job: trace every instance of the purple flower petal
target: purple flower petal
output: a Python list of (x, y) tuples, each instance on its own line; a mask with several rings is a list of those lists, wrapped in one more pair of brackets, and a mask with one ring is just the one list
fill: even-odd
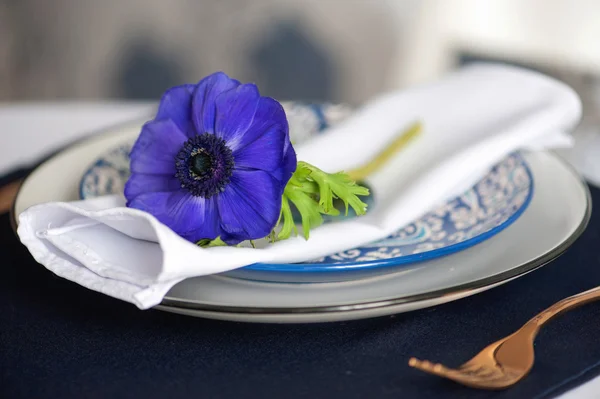
[(181, 190), (181, 182), (175, 176), (165, 175), (159, 175), (136, 173), (132, 173), (124, 187), (124, 194), (128, 201), (129, 202), (139, 195), (146, 193), (157, 192), (171, 192)]
[(172, 120), (169, 119), (165, 120), (148, 122), (144, 125), (141, 132), (130, 153), (130, 165), (132, 173), (171, 175), (175, 175), (175, 157), (187, 138)]
[(224, 139), (229, 147), (234, 151), (238, 148), (244, 135), (253, 122), (259, 104), (260, 96), (257, 87), (253, 84), (244, 84), (217, 97), (216, 104), (217, 114), (215, 124), (215, 134)]
[(262, 171), (248, 171), (236, 170), (232, 175), (230, 184), (226, 187), (225, 191), (219, 195), (217, 200), (219, 212), (221, 228), (228, 233), (223, 240), (227, 242), (239, 242), (250, 239), (259, 239), (267, 236), (275, 225), (279, 217), (281, 205), (281, 184), (267, 173)]
[(289, 142), (288, 125), (285, 113), (281, 105), (276, 101), (267, 97), (262, 97), (259, 102), (256, 113), (251, 125), (244, 134), (239, 136), (238, 147), (233, 151), (236, 164), (239, 167), (272, 171), (280, 167), (286, 144), (289, 146)]
[(195, 243), (203, 239), (214, 239), (222, 235), (219, 224), (219, 217), (216, 197), (208, 199), (204, 199), (197, 197), (193, 197), (199, 200), (203, 200), (202, 213), (203, 211), (204, 216), (201, 223), (198, 228), (182, 233), (182, 237), (190, 241)]
[(282, 186), (282, 195), (285, 186), (295, 171), (297, 167), (297, 160), (295, 151), (290, 141), (289, 136), (286, 136), (286, 139), (284, 147), (284, 155), (280, 167), (270, 172), (272, 176), (280, 182)]
[(235, 148), (229, 147), (233, 150), (239, 150), (251, 144), (263, 135), (267, 131), (277, 125), (281, 131), (282, 130), (289, 139), (288, 128), (288, 124), (285, 112), (282, 106), (274, 99), (267, 97), (261, 97), (259, 100), (254, 117), (251, 124), (241, 136)]
[(288, 139), (282, 163), (280, 168), (276, 170), (273, 176), (283, 184), (283, 189), (295, 171), (297, 167), (297, 159), (295, 151)]
[(274, 125), (267, 130), (257, 139), (249, 145), (233, 153), (234, 160), (236, 168), (244, 168), (272, 171), (281, 167), (283, 155), (283, 151), (285, 140), (285, 133), (279, 125)]
[(145, 193), (138, 196), (132, 200), (128, 206), (137, 209), (150, 213), (160, 221), (178, 234), (189, 240), (194, 242), (204, 238), (214, 239), (219, 235), (218, 228), (218, 211), (214, 199), (208, 200), (201, 197), (195, 197), (183, 190), (173, 192), (161, 192)]
[(196, 134), (192, 121), (191, 115), (192, 107), (192, 101), (195, 85), (189, 84), (174, 87), (165, 92), (161, 99), (155, 120), (170, 119), (178, 126), (181, 131), (189, 137), (191, 137)]
[(229, 78), (224, 72), (217, 72), (202, 79), (198, 84), (194, 93), (192, 103), (192, 117), (196, 130), (197, 134), (208, 133), (214, 133), (215, 128), (216, 108), (215, 101), (218, 96), (223, 93), (239, 86), (240, 82), (234, 79)]
[[(282, 165), (282, 169), (287, 172), (293, 173), (296, 169), (297, 165), (297, 159), (295, 151), (292, 145), (290, 140), (289, 135), (286, 135), (286, 140), (284, 146), (284, 155)], [(286, 181), (287, 183), (287, 178)]]

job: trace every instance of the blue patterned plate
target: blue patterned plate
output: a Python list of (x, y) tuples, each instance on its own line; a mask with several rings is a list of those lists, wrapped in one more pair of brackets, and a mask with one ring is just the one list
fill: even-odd
[[(475, 185), (464, 193), (440, 206), (386, 238), (376, 242), (307, 262), (294, 264), (255, 264), (225, 274), (233, 277), (265, 281), (288, 282), (319, 282), (342, 281), (393, 272), (400, 266), (447, 255), (470, 247), (497, 234), (517, 219), (527, 207), (533, 195), (533, 179), (527, 164), (518, 152), (505, 158)], [(99, 157), (84, 174), (80, 183), (80, 198), (85, 199), (121, 192), (129, 175), (129, 158), (127, 158), (132, 143), (119, 146)], [(293, 143), (299, 143), (341, 121), (351, 113), (351, 109), (342, 105), (289, 103), (283, 103), (290, 125), (290, 133)]]

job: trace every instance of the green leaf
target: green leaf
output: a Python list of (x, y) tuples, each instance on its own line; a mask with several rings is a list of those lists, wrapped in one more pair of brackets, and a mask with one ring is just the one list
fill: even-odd
[(279, 240), (288, 239), (291, 235), (292, 231), (296, 229), (288, 199), (284, 193), (282, 200), (282, 208), (281, 213), (280, 220), (283, 219), (283, 226), (277, 237)]
[(333, 174), (326, 173), (314, 166), (302, 162), (298, 162), (304, 164), (303, 167), (310, 169), (311, 172), (308, 178), (316, 182), (319, 187), (319, 203), (322, 208), (322, 212), (329, 215), (336, 215), (340, 212), (333, 206), (333, 199), (338, 198), (344, 202), (346, 208), (345, 213), (348, 214), (348, 205), (351, 205), (357, 215), (364, 215), (368, 206), (357, 197), (370, 195), (367, 188), (357, 185), (347, 174), (340, 172)]
[(319, 226), (324, 222), (320, 212), (320, 208), (317, 202), (309, 195), (301, 190), (295, 189), (287, 190), (287, 186), (284, 193), (295, 206), (298, 210), (301, 216), (302, 221), (303, 233), (305, 240), (309, 238), (310, 229)]
[(293, 231), (297, 234), (290, 202), (294, 205), (300, 214), (304, 238), (309, 239), (310, 230), (319, 226), (323, 223), (323, 215), (337, 216), (340, 212), (333, 204), (333, 200), (339, 198), (344, 202), (347, 214), (349, 205), (353, 207), (357, 215), (365, 214), (367, 205), (357, 197), (370, 195), (368, 189), (358, 185), (344, 173), (329, 174), (312, 165), (305, 162), (298, 162), (297, 168), (285, 188), (282, 199), (282, 207), (279, 220), (276, 227), (283, 221), (283, 226), (277, 237), (280, 240), (289, 238)]

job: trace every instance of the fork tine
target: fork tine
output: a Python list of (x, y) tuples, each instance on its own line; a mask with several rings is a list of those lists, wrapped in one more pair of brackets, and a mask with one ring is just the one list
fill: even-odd
[[(411, 358), (408, 365), (427, 373), (451, 380), (460, 384), (475, 388), (494, 389), (503, 389), (514, 384), (514, 380), (501, 373), (495, 373), (493, 369), (482, 367), (476, 368), (474, 364), (469, 367), (474, 371), (466, 372), (461, 369), (451, 369), (441, 364), (419, 359)], [(491, 373), (484, 373), (489, 370)]]
[(409, 366), (431, 374), (433, 374), (444, 377), (449, 373), (454, 371), (439, 363), (433, 363), (426, 360), (420, 360), (413, 357), (409, 361)]
[(466, 363), (457, 369), (450, 368), (439, 363), (434, 363), (427, 360), (420, 360), (414, 357), (409, 360), (409, 366), (427, 372), (434, 373), (439, 375), (440, 372), (448, 373), (453, 372), (462, 372), (468, 374), (475, 374), (479, 373), (482, 368), (481, 364), (473, 363)]
[(474, 364), (469, 365), (463, 369), (452, 369), (438, 363), (433, 363), (426, 360), (420, 360), (412, 357), (409, 361), (409, 366), (434, 375), (455, 381), (464, 385), (481, 388), (501, 388), (510, 385), (510, 379), (507, 379), (505, 375), (496, 373), (491, 369)]

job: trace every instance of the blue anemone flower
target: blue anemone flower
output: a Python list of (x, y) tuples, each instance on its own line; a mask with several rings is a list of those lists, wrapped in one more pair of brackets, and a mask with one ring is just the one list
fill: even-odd
[(208, 76), (196, 84), (188, 84), (171, 88), (163, 95), (155, 118), (144, 125), (130, 155), (131, 175), (125, 186), (127, 206), (148, 212), (181, 236), (192, 242), (219, 238), (230, 245), (247, 240), (258, 239), (269, 236), (280, 215), (284, 188), (297, 167), (296, 154), (290, 142), (286, 115), (281, 105), (274, 99), (261, 96), (255, 84), (243, 84), (219, 72)]

